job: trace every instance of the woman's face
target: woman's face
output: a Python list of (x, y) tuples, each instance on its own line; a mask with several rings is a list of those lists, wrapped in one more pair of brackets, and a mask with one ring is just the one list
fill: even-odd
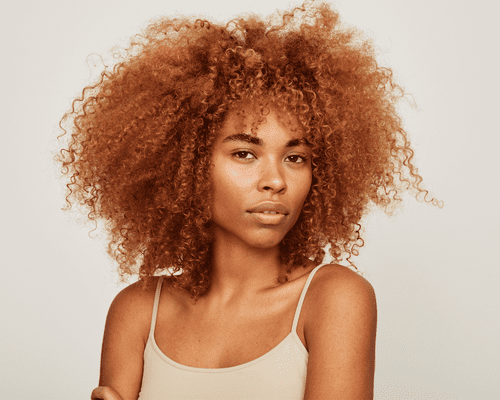
[(266, 116), (266, 122), (259, 124), (255, 132), (251, 134), (252, 113), (244, 122), (235, 112), (230, 112), (215, 140), (212, 163), (213, 205), (212, 210), (212, 223), (216, 240), (221, 239), (229, 243), (236, 239), (245, 243), (250, 247), (269, 248), (278, 245), (297, 220), (310, 189), (312, 180), (311, 151), (304, 140), (300, 129), (291, 129), (274, 111)]

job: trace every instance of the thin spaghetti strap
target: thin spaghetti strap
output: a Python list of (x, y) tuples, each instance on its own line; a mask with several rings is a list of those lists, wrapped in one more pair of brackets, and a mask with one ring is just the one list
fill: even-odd
[(162, 283), (164, 278), (165, 277), (161, 276), (158, 281), (156, 290), (155, 295), (153, 310), (151, 322), (150, 332), (150, 336), (154, 338), (154, 332), (156, 323), (158, 308), (161, 291)]
[(292, 332), (296, 332), (300, 313), (305, 296), (308, 288), (315, 274), (322, 266), (330, 264), (328, 263), (322, 263), (314, 268), (310, 273), (305, 284), (300, 297), (296, 310), (293, 322), (292, 328)]

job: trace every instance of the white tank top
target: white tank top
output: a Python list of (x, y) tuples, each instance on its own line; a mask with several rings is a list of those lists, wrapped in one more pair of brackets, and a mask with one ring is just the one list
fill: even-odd
[(295, 313), (291, 332), (274, 348), (265, 354), (254, 360), (240, 365), (224, 368), (198, 368), (186, 366), (178, 363), (166, 356), (158, 347), (154, 338), (154, 332), (163, 277), (159, 279), (156, 291), (150, 331), (144, 354), (144, 366), (141, 391), (138, 400), (179, 400), (190, 399), (203, 400), (212, 399), (217, 400), (234, 399), (275, 399), (302, 400), (304, 395), (307, 371), (308, 353), (296, 332), (299, 317), (304, 298), (311, 281), (317, 270), (325, 264), (320, 264), (312, 270), (303, 288)]

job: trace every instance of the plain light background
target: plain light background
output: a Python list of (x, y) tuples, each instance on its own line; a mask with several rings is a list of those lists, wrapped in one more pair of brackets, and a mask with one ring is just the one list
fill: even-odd
[[(379, 310), (375, 386), (375, 399), (500, 399), (499, 199), (500, 195), (497, 158), (499, 141), (498, 8), (493, 1), (392, 1), (338, 0), (335, 4), (344, 23), (360, 28), (379, 47), (381, 64), (392, 67), (399, 82), (412, 94), (418, 109), (402, 103), (401, 112), (416, 152), (416, 162), (427, 188), (446, 204), (442, 210), (419, 202), (406, 195), (402, 210), (392, 219), (377, 211), (365, 223), (365, 246), (354, 262), (376, 289)], [(105, 241), (88, 237), (91, 227), (76, 224), (77, 213), (63, 213), (63, 188), (50, 154), (57, 148), (58, 121), (99, 66), (95, 53), (105, 56), (114, 45), (123, 45), (153, 17), (179, 13), (202, 13), (224, 21), (246, 10), (268, 15), (277, 8), (288, 9), (288, 0), (250, 2), (186, 0), (176, 2), (155, 0), (71, 1), (48, 0), (41, 2), (12, 2), (0, 6), (1, 52), (0, 229), (0, 398), (12, 400), (87, 399), (98, 382), (101, 340), (108, 306), (120, 289), (113, 261), (105, 253)]]

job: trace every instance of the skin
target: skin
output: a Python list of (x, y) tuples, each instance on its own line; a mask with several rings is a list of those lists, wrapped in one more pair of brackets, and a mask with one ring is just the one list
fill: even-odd
[[(212, 175), (214, 192), (212, 227), (214, 234), (211, 288), (197, 301), (196, 310), (204, 315), (216, 317), (243, 312), (271, 292), (279, 289), (276, 281), (280, 271), (279, 254), (279, 243), (297, 220), (311, 186), (312, 178), (309, 147), (304, 144), (286, 147), (291, 140), (303, 138), (301, 131), (284, 122), (282, 116), (271, 109), (266, 122), (259, 125), (252, 135), (262, 141), (261, 146), (244, 141), (224, 140), (235, 134), (251, 132), (252, 118), (243, 120), (231, 112), (217, 135), (213, 151)], [(335, 398), (347, 400), (364, 400), (373, 398), (377, 314), (375, 294), (369, 282), (351, 270), (339, 265), (329, 265), (320, 268), (312, 280), (303, 304), (304, 326), (303, 331), (309, 356), (304, 400), (323, 400)], [(116, 400), (137, 400), (141, 388), (144, 352), (149, 332), (154, 291), (143, 292), (136, 283), (122, 290), (116, 297), (109, 310), (104, 334), (99, 385), (92, 393), (92, 399)], [(280, 225), (268, 226), (258, 222), (247, 210), (264, 201), (280, 202), (287, 207), (289, 214)]]
[[(230, 113), (216, 139), (214, 144), (211, 175), (213, 180), (214, 194), (212, 213), (212, 226), (214, 234), (211, 287), (202, 300), (209, 309), (243, 305), (270, 287), (274, 287), (281, 267), (279, 260), (279, 244), (298, 219), (302, 207), (311, 187), (312, 177), (310, 156), (312, 151), (306, 144), (301, 143), (292, 147), (285, 147), (292, 139), (302, 139), (302, 132), (287, 125), (272, 108), (264, 123), (259, 125), (253, 136), (261, 140), (259, 145), (240, 140), (230, 140), (230, 136), (241, 133), (250, 133), (252, 119), (243, 121), (234, 114)], [(290, 212), (279, 225), (267, 225), (258, 221), (248, 210), (265, 201), (281, 202)]]

